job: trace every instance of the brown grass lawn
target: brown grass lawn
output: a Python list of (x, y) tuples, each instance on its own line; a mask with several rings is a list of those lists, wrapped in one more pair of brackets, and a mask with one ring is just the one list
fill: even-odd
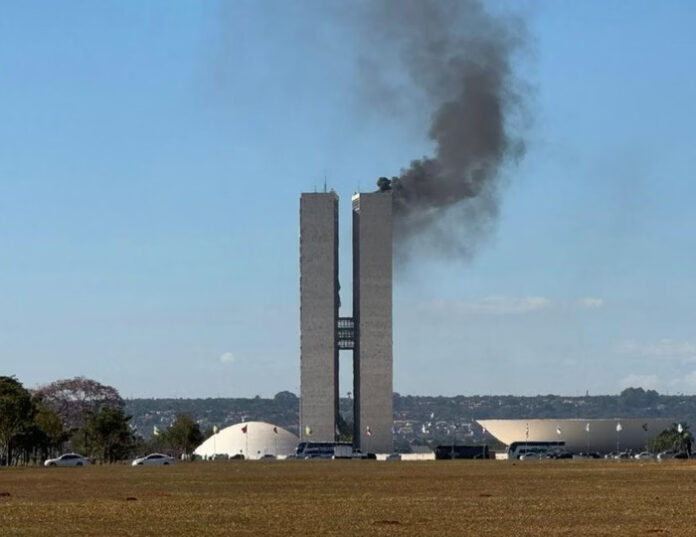
[(605, 535), (610, 536), (696, 536), (696, 461), (653, 462), (627, 461), (531, 461), (525, 462), (477, 461), (391, 462), (364, 461), (223, 461), (212, 463), (192, 463), (160, 468), (147, 468), (118, 465), (81, 468), (34, 468), (0, 469), (0, 537), (67, 536), (191, 536), (280, 535), (509, 536)]

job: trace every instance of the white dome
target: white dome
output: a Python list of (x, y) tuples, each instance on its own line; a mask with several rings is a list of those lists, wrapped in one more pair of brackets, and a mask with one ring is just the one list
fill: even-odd
[(258, 459), (266, 455), (271, 455), (283, 457), (294, 453), (299, 440), (297, 436), (282, 428), (265, 422), (252, 421), (236, 424), (225, 428), (210, 437), (194, 450), (194, 454), (204, 458), (210, 458), (217, 454), (226, 454), (231, 457), (239, 454), (244, 455), (245, 459)]

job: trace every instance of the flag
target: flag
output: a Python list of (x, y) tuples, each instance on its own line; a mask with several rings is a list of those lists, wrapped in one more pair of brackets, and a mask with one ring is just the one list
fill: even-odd
[(680, 435), (683, 431), (684, 430), (682, 425), (680, 422), (677, 426), (677, 430)]
[(273, 432), (276, 434), (278, 434), (278, 431), (277, 426), (274, 426), (273, 428)]
[(372, 435), (370, 426), (366, 426), (365, 433), (368, 437)]
[(160, 431), (159, 429), (155, 424), (153, 427), (153, 434), (154, 436), (158, 436), (160, 435)]
[(248, 429), (248, 425), (244, 425), (241, 429), (242, 433), (245, 434), (246, 434)]
[(585, 428), (585, 430), (588, 434), (590, 431), (590, 423), (588, 423), (590, 422), (586, 423)]
[(219, 430), (218, 426), (216, 425), (214, 425), (212, 431), (213, 429), (213, 434), (217, 434)]
[(307, 436), (311, 436), (312, 432), (312, 430), (309, 425), (305, 426), (305, 433)]
[(619, 432), (623, 431), (622, 430), (622, 426), (621, 423), (617, 423), (616, 427), (616, 431)]
[(562, 431), (559, 424), (558, 426), (557, 424), (556, 429), (556, 433), (557, 435), (561, 435), (562, 433)]

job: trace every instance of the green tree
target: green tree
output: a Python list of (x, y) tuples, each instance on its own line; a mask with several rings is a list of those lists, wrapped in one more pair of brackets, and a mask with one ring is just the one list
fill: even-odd
[(692, 443), (692, 436), (689, 430), (688, 424), (681, 424), (681, 432), (678, 424), (673, 424), (670, 428), (663, 431), (655, 438), (648, 442), (648, 449), (655, 453), (668, 450), (673, 450), (679, 452), (683, 452), (691, 455)]
[(42, 455), (45, 459), (49, 454), (55, 454), (69, 438), (69, 434), (65, 431), (61, 417), (37, 396), (35, 399), (36, 413), (34, 419), (34, 426), (42, 433), (44, 442), (43, 446), (34, 446), (42, 449)]
[(659, 394), (654, 390), (645, 390), (641, 388), (630, 387), (623, 390), (618, 397), (618, 404), (621, 409), (642, 409), (651, 407), (657, 404), (659, 400)]
[(13, 445), (18, 436), (30, 427), (35, 410), (30, 394), (15, 377), (0, 376), (0, 464), (9, 465), (13, 463)]
[(342, 442), (353, 442), (353, 423), (346, 421), (339, 412), (337, 423), (337, 427), (339, 434), (339, 440)]
[(189, 456), (199, 444), (203, 442), (204, 437), (197, 422), (188, 414), (179, 414), (170, 428), (164, 434), (165, 443), (171, 447), (175, 451)]
[(83, 432), (83, 438), (85, 450), (91, 456), (103, 462), (113, 462), (127, 458), (131, 453), (135, 445), (135, 439), (128, 423), (130, 416), (126, 416), (121, 408), (114, 408), (104, 407), (95, 412), (88, 412)]

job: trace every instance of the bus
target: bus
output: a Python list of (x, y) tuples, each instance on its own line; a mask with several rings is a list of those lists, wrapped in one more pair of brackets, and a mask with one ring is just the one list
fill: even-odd
[(346, 458), (351, 458), (353, 453), (353, 444), (345, 442), (302, 442), (297, 445), (295, 453), (297, 459), (323, 459)]
[(565, 448), (565, 441), (536, 441), (530, 442), (522, 441), (520, 442), (514, 442), (509, 445), (507, 451), (508, 459), (519, 459), (521, 455), (530, 454), (537, 454), (542, 456), (547, 454), (550, 452), (563, 451)]

